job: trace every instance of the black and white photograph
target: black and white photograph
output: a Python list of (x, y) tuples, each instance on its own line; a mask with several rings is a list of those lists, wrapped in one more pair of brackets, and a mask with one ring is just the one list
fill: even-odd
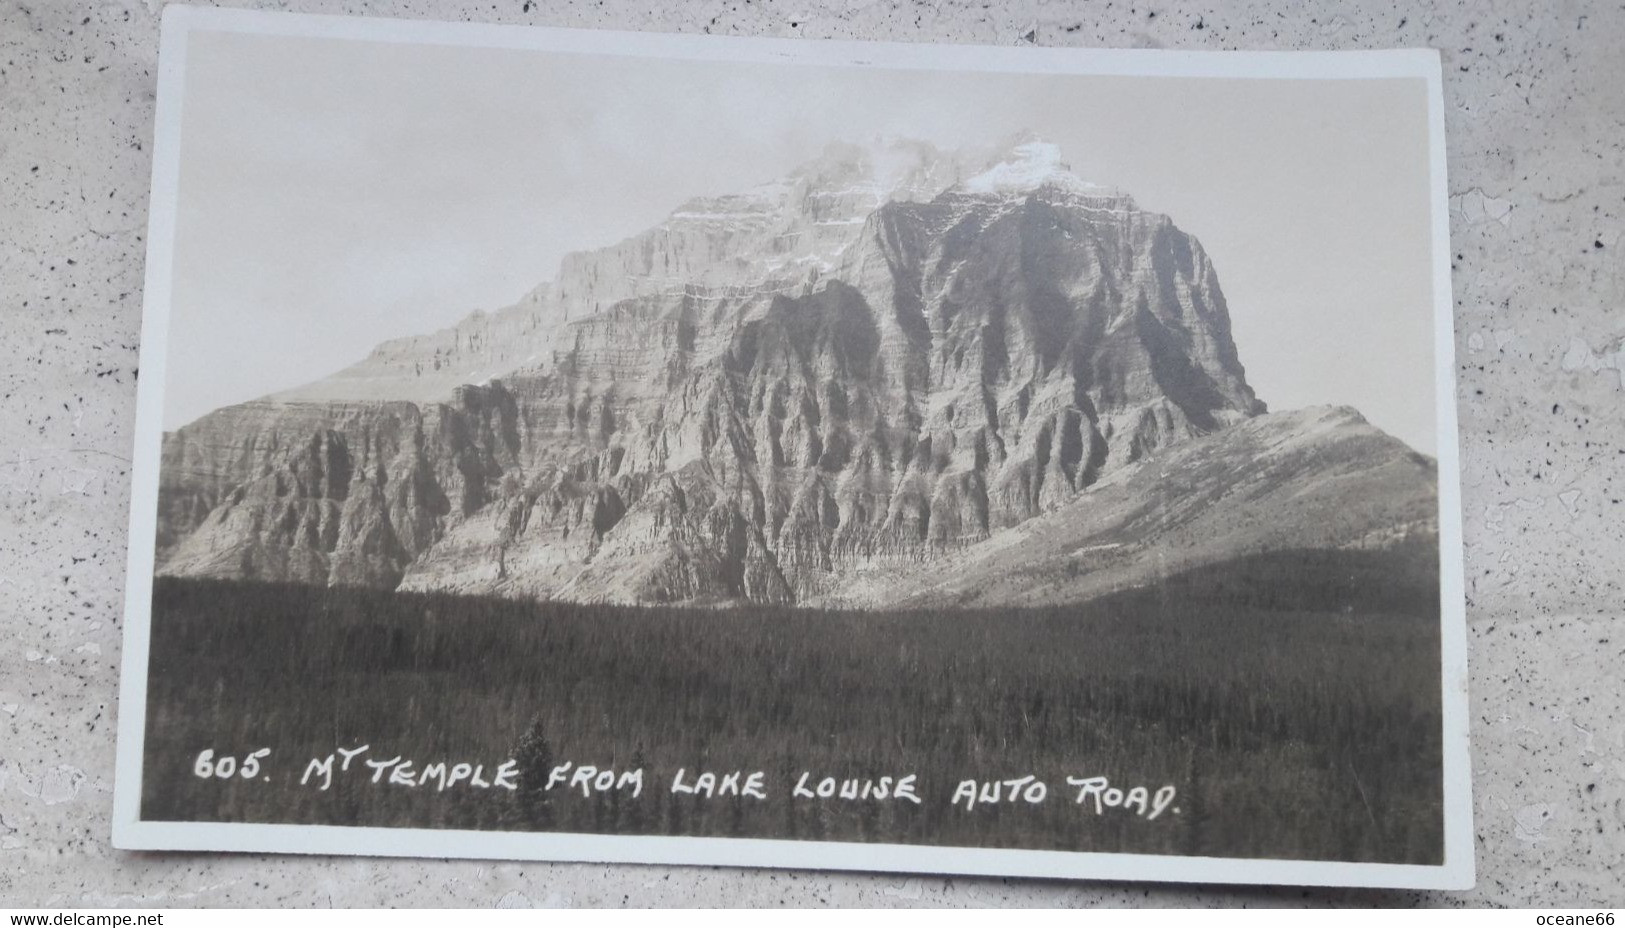
[(1472, 885), (1460, 520), (1438, 55), (1432, 52), (1180, 53), (732, 39), (169, 8), (163, 37), (140, 377), (114, 842), (131, 848), (715, 864), (1173, 881), (1443, 887)]

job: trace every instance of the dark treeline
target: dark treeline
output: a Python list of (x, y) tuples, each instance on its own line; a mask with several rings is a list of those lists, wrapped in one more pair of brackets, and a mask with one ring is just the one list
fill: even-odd
[[(1385, 551), (1301, 551), (1252, 556), (1083, 604), (1030, 609), (867, 612), (755, 607), (724, 609), (590, 605), (238, 582), (159, 579), (153, 609), (144, 814), (148, 819), (311, 823), (765, 837), (1396, 862), (1438, 862), (1442, 851), (1437, 564), (1424, 546)], [(484, 765), (486, 780), (509, 758), (519, 761), (519, 790), (373, 784), (359, 762), (325, 791), (298, 782), (308, 760), (363, 744), (369, 757)], [(838, 777), (916, 776), (921, 803), (793, 799), (789, 792), (802, 771)], [(1102, 775), (1121, 786), (1174, 784), (1179, 797), (1158, 820), (1076, 804), (1064, 778)], [(960, 779), (1006, 779), (1033, 774), (1051, 786), (1048, 800), (965, 809), (948, 802)], [(548, 769), (563, 762), (645, 772), (642, 795), (542, 789)], [(698, 798), (669, 791), (676, 771), (763, 771), (768, 798)], [(256, 778), (195, 776), (199, 751), (238, 758), (271, 747)]]

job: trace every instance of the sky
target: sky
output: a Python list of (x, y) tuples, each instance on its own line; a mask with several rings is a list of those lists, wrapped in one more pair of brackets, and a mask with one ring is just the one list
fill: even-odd
[(1027, 129), (1056, 144), (1084, 179), (1120, 187), (1200, 240), (1217, 269), (1248, 380), (1272, 409), (1346, 403), (1418, 450), (1435, 454), (1432, 284), (1425, 88), (1420, 80), (1287, 80), (962, 73), (667, 60), (194, 31), (189, 44), (183, 108), (164, 428), (175, 428), (210, 410), (312, 381), (361, 359), (381, 340), (442, 329), (476, 309), (500, 309), (554, 276), (563, 253), (608, 245), (656, 224), (691, 196), (730, 192), (782, 176), (836, 139), (922, 138), (944, 147), (985, 147)]

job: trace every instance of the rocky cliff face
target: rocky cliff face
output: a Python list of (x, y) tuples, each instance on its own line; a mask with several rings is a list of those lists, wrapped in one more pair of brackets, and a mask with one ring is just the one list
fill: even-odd
[(801, 601), (830, 593), (860, 566), (924, 564), (1070, 503), (1083, 490), (1152, 453), (1261, 414), (1237, 356), (1222, 290), (1201, 245), (1165, 216), (1140, 210), (1129, 196), (1072, 177), (1051, 145), (1024, 140), (980, 168), (916, 142), (863, 150), (838, 146), (784, 180), (739, 194), (684, 203), (663, 225), (609, 248), (566, 257), (557, 279), (515, 306), (422, 338), (384, 344), (365, 362), (322, 383), (214, 413), (166, 437), (161, 495), (160, 572), (236, 576), (619, 601)]
[(511, 449), (512, 398), (501, 391), (464, 386), (448, 404), (253, 402), (218, 410), (171, 435), (164, 442), (160, 481), (158, 547), (161, 573), (217, 577), (252, 577), (324, 583), (395, 586), (406, 566), (438, 540), (445, 524), (478, 511), (490, 500), (501, 475), (517, 467)]

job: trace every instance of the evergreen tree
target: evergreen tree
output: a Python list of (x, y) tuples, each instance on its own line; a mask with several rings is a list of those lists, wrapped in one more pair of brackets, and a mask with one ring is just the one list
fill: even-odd
[(544, 730), (541, 716), (537, 714), (513, 751), (519, 769), (517, 798), (522, 821), (527, 826), (538, 830), (549, 828), (553, 823), (552, 810), (547, 789), (547, 780), (553, 765), (553, 752)]

